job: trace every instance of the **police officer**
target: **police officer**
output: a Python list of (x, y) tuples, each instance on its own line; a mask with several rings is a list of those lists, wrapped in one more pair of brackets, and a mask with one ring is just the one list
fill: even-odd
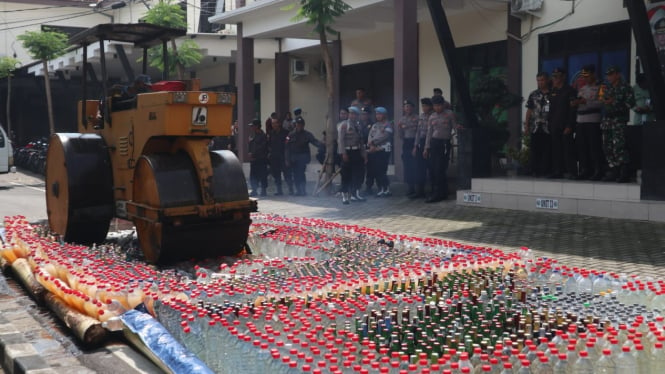
[(341, 173), (342, 179), (341, 191), (343, 204), (347, 204), (351, 201), (365, 201), (364, 197), (360, 195), (359, 189), (362, 183), (367, 156), (363, 142), (360, 124), (358, 120), (360, 109), (355, 106), (348, 107), (348, 119), (342, 121), (338, 126), (338, 140), (339, 144), (338, 151), (342, 159)]
[(630, 109), (635, 106), (635, 99), (633, 90), (627, 83), (622, 80), (620, 67), (613, 65), (606, 70), (606, 78), (609, 84), (601, 88), (600, 98), (604, 104), (604, 115), (601, 126), (605, 155), (609, 169), (603, 180), (624, 183), (629, 181), (629, 174), (628, 165), (629, 159), (626, 145), (625, 130), (629, 119)]
[(434, 182), (432, 194), (425, 202), (432, 203), (444, 200), (448, 198), (447, 171), (451, 148), (451, 144), (452, 132), (454, 128), (459, 128), (454, 113), (449, 109), (445, 109), (445, 99), (441, 96), (433, 96), (431, 100), (433, 104), (434, 111), (429, 118), (424, 152), (423, 157), (430, 160), (431, 166), (431, 176)]
[(603, 104), (598, 95), (600, 87), (596, 81), (595, 72), (595, 65), (585, 65), (582, 69), (581, 74), (586, 84), (578, 89), (578, 95), (573, 104), (577, 109), (577, 128), (575, 140), (577, 144), (580, 170), (579, 179), (583, 179), (600, 180), (603, 176), (603, 167), (604, 163), (602, 147), (602, 137), (600, 128), (600, 124), (602, 117), (602, 110)]
[(416, 177), (415, 158), (413, 153), (413, 149), (415, 145), (415, 139), (418, 127), (419, 117), (416, 111), (414, 113), (414, 104), (408, 100), (404, 100), (403, 107), (404, 115), (398, 122), (398, 134), (402, 141), (402, 151), (401, 158), (403, 162), (404, 174), (404, 179), (408, 186), (407, 196), (414, 195), (416, 191)]
[(276, 115), (275, 117), (271, 117), (270, 129), (267, 133), (268, 143), (269, 148), (268, 159), (271, 174), (275, 182), (276, 190), (275, 195), (279, 196), (283, 195), (282, 182), (282, 174), (284, 174), (284, 178), (287, 183), (290, 192), (292, 193), (293, 189), (293, 182), (289, 179), (285, 169), (285, 148), (286, 138), (289, 132), (283, 127)]
[(412, 199), (425, 198), (425, 193), (424, 188), (426, 180), (428, 167), (428, 161), (423, 156), (426, 140), (429, 118), (433, 111), (433, 107), (431, 99), (427, 97), (420, 100), (422, 112), (418, 118), (418, 125), (415, 137), (414, 146), (411, 151), (415, 162), (415, 177), (416, 190), (414, 194), (408, 197)]
[(286, 156), (287, 166), (292, 167), (293, 178), (297, 196), (302, 196), (306, 195), (306, 178), (305, 173), (307, 165), (311, 160), (310, 144), (320, 147), (325, 146), (308, 131), (304, 130), (305, 120), (301, 117), (296, 117), (295, 121), (296, 127), (289, 134), (286, 140)]
[(258, 195), (259, 187), (261, 187), (260, 194), (262, 196), (266, 196), (267, 182), (267, 167), (268, 145), (267, 137), (261, 128), (261, 121), (256, 119), (247, 125), (251, 127), (251, 133), (249, 137), (248, 152), (250, 163), (250, 184), (252, 188), (252, 191), (249, 195), (253, 197)]
[(552, 143), (548, 125), (548, 115), (550, 108), (550, 82), (548, 73), (544, 72), (539, 72), (536, 77), (537, 83), (537, 89), (531, 92), (528, 97), (526, 104), (527, 109), (525, 119), (524, 128), (524, 132), (530, 135), (530, 142), (529, 146), (531, 152), (530, 167), (533, 176), (538, 177), (548, 175), (550, 167), (551, 144)]
[(369, 132), (373, 124), (372, 108), (368, 106), (364, 106), (366, 107), (361, 107), (360, 121), (362, 132), (363, 139), (363, 143), (366, 145)]
[[(376, 181), (378, 189), (377, 197), (384, 197), (391, 196), (389, 185), (389, 180), (387, 176), (387, 169), (392, 148), (392, 143), (394, 131), (392, 124), (388, 119), (386, 107), (376, 107), (375, 112), (377, 122), (373, 124), (369, 132), (367, 145), (368, 151), (368, 170), (371, 169), (371, 173), (368, 172)], [(368, 188), (371, 188), (371, 178), (366, 182)]]

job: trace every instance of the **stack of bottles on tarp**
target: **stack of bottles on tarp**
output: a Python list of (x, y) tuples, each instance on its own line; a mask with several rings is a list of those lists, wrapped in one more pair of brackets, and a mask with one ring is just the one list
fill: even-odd
[[(280, 373), (320, 372), (343, 373), (577, 373), (610, 372), (665, 373), (663, 321), (663, 281), (566, 266), (548, 258), (535, 258), (526, 247), (514, 254), (491, 248), (477, 247), (435, 238), (422, 238), (391, 234), (378, 230), (320, 220), (256, 214), (248, 241), (255, 255), (233, 261), (212, 261), (198, 263), (191, 279), (174, 270), (157, 271), (106, 246), (88, 249), (55, 242), (37, 233), (20, 218), (6, 220), (8, 246), (2, 250), (3, 258), (28, 258), (44, 285), (80, 310), (102, 319), (142, 302), (176, 339), (205, 362), (215, 373), (255, 373), (265, 369)], [(87, 312), (86, 302), (100, 306)]]

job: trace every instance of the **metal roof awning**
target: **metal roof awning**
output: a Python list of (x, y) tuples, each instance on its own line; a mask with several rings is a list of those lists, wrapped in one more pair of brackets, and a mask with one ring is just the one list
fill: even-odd
[(111, 40), (132, 43), (136, 46), (146, 48), (161, 44), (162, 42), (187, 35), (185, 29), (179, 29), (169, 28), (147, 23), (136, 23), (134, 24), (100, 24), (77, 34), (70, 38), (70, 44), (79, 45), (88, 45), (101, 40)]

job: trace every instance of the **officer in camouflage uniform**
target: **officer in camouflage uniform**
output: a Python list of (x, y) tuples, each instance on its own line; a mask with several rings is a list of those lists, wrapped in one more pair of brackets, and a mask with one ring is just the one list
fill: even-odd
[(413, 153), (413, 149), (415, 145), (415, 139), (418, 127), (419, 116), (414, 110), (414, 104), (408, 100), (404, 100), (403, 104), (404, 116), (398, 121), (398, 134), (402, 141), (402, 152), (401, 157), (403, 162), (404, 174), (404, 179), (408, 186), (407, 196), (414, 195), (416, 192), (416, 171), (415, 158)]
[(362, 138), (361, 126), (358, 117), (360, 114), (360, 109), (355, 106), (348, 107), (348, 118), (338, 124), (338, 143), (339, 141), (338, 153), (342, 159), (341, 169), (342, 183), (341, 187), (342, 199), (343, 204), (349, 204), (349, 201), (365, 201), (365, 197), (361, 196), (359, 190), (363, 180), (365, 165), (367, 158), (364, 144)]
[(629, 177), (628, 164), (629, 160), (626, 145), (625, 130), (629, 117), (631, 108), (635, 106), (635, 99), (632, 87), (622, 80), (620, 68), (612, 64), (606, 71), (606, 78), (609, 84), (600, 88), (599, 97), (604, 102), (604, 116), (601, 126), (603, 141), (603, 146), (609, 169), (603, 180), (624, 183), (629, 181)]

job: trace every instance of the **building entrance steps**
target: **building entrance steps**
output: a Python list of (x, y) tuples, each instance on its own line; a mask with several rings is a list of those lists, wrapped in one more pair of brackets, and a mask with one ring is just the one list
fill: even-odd
[(665, 222), (665, 201), (649, 201), (640, 199), (640, 186), (635, 183), (617, 183), (582, 181), (554, 180), (527, 178), (473, 178), (470, 190), (457, 190), (457, 203), (461, 205), (518, 210), (574, 214), (610, 218), (630, 219), (660, 222)]

